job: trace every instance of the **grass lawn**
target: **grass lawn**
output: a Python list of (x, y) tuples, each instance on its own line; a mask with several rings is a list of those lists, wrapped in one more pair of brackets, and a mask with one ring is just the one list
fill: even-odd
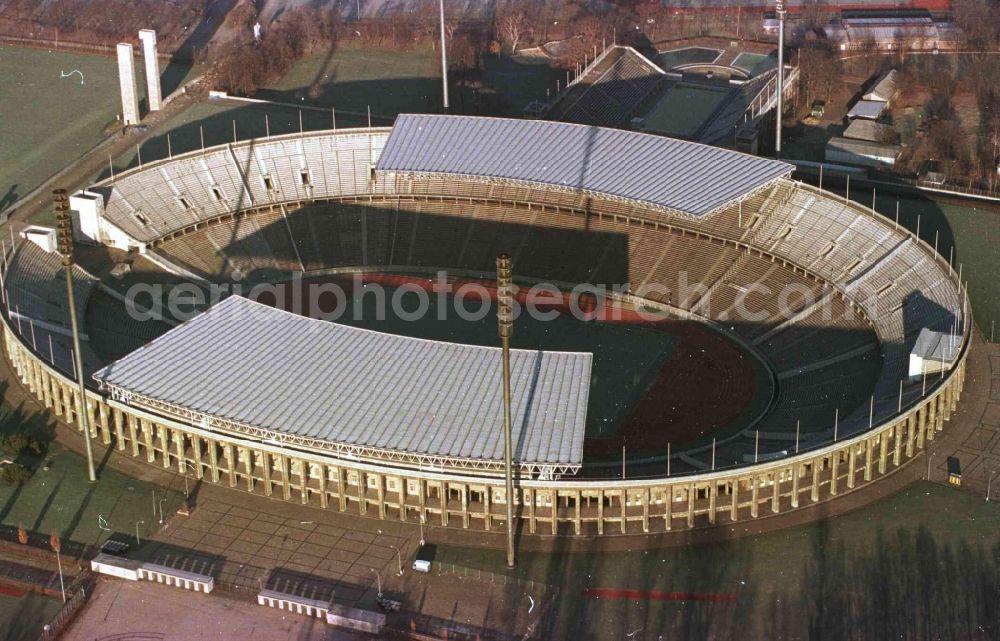
[(440, 64), (437, 54), (429, 48), (403, 52), (381, 51), (374, 49), (364, 49), (348, 44), (339, 46), (331, 52), (311, 54), (298, 61), (283, 77), (271, 86), (258, 91), (257, 97), (270, 100), (334, 107), (348, 111), (365, 112), (370, 105), (373, 113), (392, 116), (404, 112), (438, 112), (441, 106)]
[(34, 641), (38, 639), (44, 625), (52, 619), (62, 606), (61, 600), (40, 595), (30, 592), (18, 597), (0, 594), (0, 640), (5, 641)]
[[(913, 596), (913, 606), (921, 606), (928, 591), (940, 590), (940, 620), (951, 616), (974, 627), (983, 623), (979, 610), (994, 608), (994, 601), (980, 602), (981, 592), (962, 583), (980, 581), (997, 587), (1000, 546), (1000, 506), (943, 485), (921, 483), (878, 503), (847, 515), (766, 535), (718, 543), (645, 551), (592, 554), (548, 554), (521, 552), (514, 573), (521, 577), (559, 585), (563, 591), (548, 624), (553, 632), (577, 638), (617, 638), (640, 627), (646, 630), (643, 639), (672, 638), (726, 638), (740, 630), (750, 638), (805, 638), (815, 619), (825, 617), (832, 631), (849, 619), (867, 621), (870, 614), (864, 605), (847, 607), (847, 595), (867, 604), (879, 604), (901, 595)], [(633, 599), (623, 600), (590, 598), (580, 593), (587, 588), (609, 588), (716, 595), (736, 599), (731, 603)], [(439, 561), (504, 574), (503, 552), (441, 546), (437, 557)], [(904, 615), (894, 609), (882, 615)]]
[(179, 507), (183, 499), (183, 482), (178, 478), (170, 490), (130, 478), (106, 466), (99, 474), (99, 481), (95, 484), (88, 483), (85, 459), (53, 442), (42, 466), (37, 470), (28, 482), (20, 486), (0, 486), (0, 524), (15, 527), (21, 522), (28, 531), (46, 534), (54, 530), (59, 532), (63, 540), (86, 545), (100, 544), (115, 531), (134, 537), (137, 522), (144, 521), (138, 528), (142, 538), (159, 529), (158, 518), (153, 516), (154, 490), (157, 504), (164, 497), (163, 512), (165, 519)]
[[(8, 206), (99, 143), (106, 135), (121, 110), (116, 62), (113, 58), (97, 55), (57, 52), (31, 48), (0, 46), (0, 77), (5, 81), (0, 96), (0, 186), (0, 209)], [(162, 87), (165, 94), (175, 89), (190, 72), (189, 67), (163, 65)], [(136, 66), (140, 96), (145, 94), (143, 68), (138, 58)]]
[(715, 110), (727, 97), (727, 92), (710, 88), (685, 85), (681, 84), (666, 91), (651, 110), (644, 117), (646, 131), (670, 135), (693, 135), (704, 122), (707, 116)]

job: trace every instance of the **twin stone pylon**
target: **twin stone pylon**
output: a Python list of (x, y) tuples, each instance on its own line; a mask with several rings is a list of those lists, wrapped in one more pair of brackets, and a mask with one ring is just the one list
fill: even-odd
[[(122, 106), (123, 125), (134, 125), (140, 122), (139, 106), (133, 47), (131, 43), (118, 43), (117, 48), (117, 55)], [(159, 111), (162, 107), (162, 100), (156, 44), (156, 31), (147, 29), (139, 30), (139, 38), (142, 46), (145, 70), (149, 111)]]

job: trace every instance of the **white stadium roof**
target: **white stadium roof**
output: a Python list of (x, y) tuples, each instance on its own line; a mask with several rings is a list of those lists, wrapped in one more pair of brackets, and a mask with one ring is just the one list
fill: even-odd
[(398, 117), (376, 167), (380, 173), (442, 174), (490, 180), (505, 180), (539, 183), (645, 203), (696, 216), (703, 216), (792, 172), (792, 165), (705, 145), (654, 135), (575, 124), (533, 120), (406, 114)]
[[(119, 400), (184, 416), (205, 426), (227, 429), (286, 444), (332, 449), (343, 455), (397, 460), (424, 465), (448, 465), (499, 469), (503, 459), (501, 372), (500, 348), (454, 344), (387, 334), (299, 316), (233, 295), (194, 318), (93, 374)], [(592, 354), (511, 350), (514, 460), (525, 470), (549, 468), (564, 472), (576, 471), (581, 464), (592, 361)]]

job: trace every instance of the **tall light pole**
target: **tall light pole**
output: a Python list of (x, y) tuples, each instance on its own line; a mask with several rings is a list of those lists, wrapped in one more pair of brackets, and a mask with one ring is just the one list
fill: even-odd
[(502, 344), (504, 423), (504, 454), (506, 494), (507, 568), (513, 568), (515, 564), (513, 530), (513, 504), (514, 500), (512, 470), (512, 430), (510, 380), (510, 340), (513, 330), (512, 271), (512, 261), (510, 255), (502, 252), (496, 258), (498, 294), (498, 330)]
[(778, 58), (777, 81), (776, 120), (776, 128), (775, 149), (776, 157), (780, 157), (781, 153), (783, 101), (784, 67), (784, 38), (785, 10), (783, 0), (776, 0), (776, 11), (779, 23), (778, 30)]
[(61, 255), (66, 283), (68, 308), (71, 324), (73, 347), (75, 358), (75, 373), (79, 390), (78, 419), (83, 430), (89, 481), (96, 482), (96, 478), (87, 410), (83, 368), (72, 275), (73, 259), (73, 230), (68, 198), (64, 189), (53, 190), (55, 212), (58, 229), (58, 248)]
[(448, 83), (448, 76), (446, 50), (445, 25), (445, 17), (443, 4), (444, 0), (439, 0), (440, 39), (442, 76), (443, 88), (443, 107), (446, 112), (449, 108)]

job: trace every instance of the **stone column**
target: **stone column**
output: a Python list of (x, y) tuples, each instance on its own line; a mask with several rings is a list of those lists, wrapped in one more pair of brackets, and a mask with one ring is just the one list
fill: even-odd
[[(642, 526), (644, 534), (649, 532), (649, 506), (651, 498), (651, 490), (647, 488), (641, 493), (642, 511)], [(554, 534), (557, 530), (552, 530)]]
[(694, 524), (696, 495), (697, 493), (695, 485), (693, 483), (688, 485), (688, 489), (687, 524), (688, 528), (693, 528)]
[[(126, 420), (124, 413), (116, 409), (112, 409), (112, 419), (114, 424), (116, 441), (116, 446), (119, 451), (124, 451), (126, 448), (126, 441), (124, 435), (124, 431), (123, 424)], [(134, 431), (133, 433), (133, 442), (134, 440)]]
[(265, 487), (265, 496), (271, 496), (273, 491), (271, 477), (272, 456), (266, 452), (261, 452), (263, 480)]
[(163, 426), (159, 426), (154, 423), (154, 428), (158, 430), (158, 432), (163, 459), (163, 465), (164, 469), (168, 469), (171, 465), (170, 459), (169, 436), (168, 430)]
[(181, 475), (186, 475), (187, 471), (187, 464), (184, 443), (184, 433), (175, 430), (173, 433), (173, 439), (175, 444), (177, 455), (177, 460), (178, 470)]
[[(206, 446), (208, 453), (209, 462), (210, 478), (213, 483), (219, 483), (221, 476), (218, 461), (218, 443), (215, 441), (210, 439), (206, 441)], [(230, 470), (235, 469), (232, 465), (232, 461), (230, 461)], [(232, 482), (231, 486), (235, 484)]]
[(327, 481), (329, 470), (328, 466), (324, 465), (320, 465), (319, 487), (320, 499), (320, 504), (321, 508), (326, 509), (328, 506)]
[(758, 518), (758, 504), (759, 482), (759, 478), (756, 473), (751, 476), (751, 518)]
[(853, 489), (855, 484), (856, 468), (856, 460), (857, 446), (853, 444), (849, 446), (848, 453), (848, 470), (847, 485), (848, 489)]
[(796, 463), (792, 466), (791, 493), (791, 500), (790, 504), (793, 509), (799, 507), (799, 487), (801, 468), (801, 464)]
[(488, 531), (492, 529), (491, 500), (491, 488), (488, 484), (484, 489), (483, 494), (483, 505), (484, 529)]
[[(863, 477), (864, 481), (869, 482), (872, 478), (872, 439), (869, 437), (864, 440), (865, 467)], [(885, 440), (884, 432), (879, 436), (880, 440)]]
[(810, 497), (811, 502), (815, 503), (819, 501), (820, 475), (820, 470), (822, 463), (822, 459), (818, 457), (813, 459), (810, 464), (812, 475), (812, 483)]
[(776, 514), (779, 513), (780, 507), (780, 471), (774, 471), (772, 475), (773, 482), (772, 487), (772, 503), (771, 507), (772, 513)]
[(831, 497), (837, 495), (838, 483), (838, 475), (840, 459), (839, 451), (834, 451), (831, 456), (831, 467), (830, 490)]
[(139, 37), (142, 46), (147, 87), (147, 95), (150, 111), (159, 111), (162, 107), (162, 100), (156, 42), (156, 31), (148, 29), (139, 30)]
[(377, 492), (378, 510), (379, 518), (384, 520), (386, 515), (385, 498), (385, 477), (381, 474), (376, 474), (375, 477), (377, 486), (376, 490)]
[(717, 481), (712, 480), (708, 487), (709, 512), (708, 515), (709, 524), (715, 524), (716, 520), (716, 507)]
[(302, 504), (307, 504), (309, 500), (309, 483), (311, 468), (310, 463), (304, 460), (299, 460), (300, 470), (300, 496)]
[(139, 123), (139, 107), (135, 68), (132, 45), (127, 43), (118, 43), (117, 48), (117, 56), (123, 119), (123, 125), (134, 125)]
[(108, 409), (104, 402), (98, 402), (97, 406), (100, 430), (102, 438), (102, 442), (105, 446), (110, 445), (112, 440), (109, 422)]
[(468, 496), (469, 488), (467, 484), (463, 484), (461, 492), (462, 492), (461, 506), (462, 512), (462, 524), (463, 528), (468, 529), (469, 527), (470, 519), (468, 505)]
[(739, 515), (738, 511), (739, 507), (739, 493), (740, 479), (738, 478), (731, 483), (731, 498), (730, 511), (731, 509), (730, 517), (732, 522), (737, 522), (739, 519)]
[(575, 496), (575, 508), (574, 521), (575, 533), (579, 535), (582, 531), (581, 503), (582, 501), (582, 493), (578, 490)]
[(604, 491), (599, 489), (598, 494), (598, 534), (603, 536), (604, 530)]
[(195, 477), (197, 480), (201, 480), (203, 476), (202, 447), (202, 438), (195, 434), (191, 434), (189, 437), (191, 443)]

